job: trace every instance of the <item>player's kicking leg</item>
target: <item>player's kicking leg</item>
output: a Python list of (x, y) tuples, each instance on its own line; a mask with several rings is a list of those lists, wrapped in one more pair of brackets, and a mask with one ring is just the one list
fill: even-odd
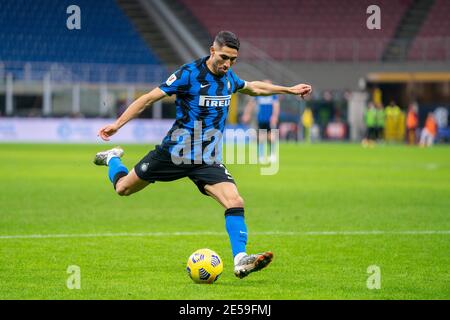
[(129, 172), (127, 168), (122, 164), (121, 159), (124, 153), (123, 149), (119, 147), (115, 147), (115, 148), (97, 153), (94, 159), (94, 163), (97, 165), (104, 165), (109, 167), (108, 174), (109, 178), (115, 189), (118, 194), (122, 196), (127, 196), (139, 191), (147, 186), (149, 182), (143, 180), (138, 177), (133, 169)]
[(226, 228), (229, 235), (234, 258), (234, 272), (237, 277), (242, 278), (253, 272), (261, 270), (269, 264), (273, 258), (272, 252), (267, 252), (255, 254), (246, 254), (247, 230), (244, 218), (244, 203), (238, 192), (236, 185), (230, 182), (222, 182), (215, 184), (205, 186), (205, 191), (225, 207)]

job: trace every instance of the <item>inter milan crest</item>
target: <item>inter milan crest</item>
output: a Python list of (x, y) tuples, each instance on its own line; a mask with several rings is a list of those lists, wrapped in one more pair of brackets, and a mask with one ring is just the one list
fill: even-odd
[(146, 172), (148, 169), (149, 163), (143, 163), (141, 166), (141, 170), (142, 172)]

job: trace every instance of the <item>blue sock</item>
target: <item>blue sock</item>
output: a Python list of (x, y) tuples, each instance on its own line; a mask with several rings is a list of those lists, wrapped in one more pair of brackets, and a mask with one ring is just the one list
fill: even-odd
[(233, 257), (242, 252), (246, 252), (247, 237), (247, 228), (244, 219), (244, 208), (230, 208), (225, 211), (226, 229), (229, 236), (233, 254)]
[(109, 161), (108, 166), (109, 168), (108, 173), (110, 181), (113, 183), (114, 187), (119, 179), (124, 176), (128, 175), (128, 170), (122, 163), (119, 157), (112, 157)]

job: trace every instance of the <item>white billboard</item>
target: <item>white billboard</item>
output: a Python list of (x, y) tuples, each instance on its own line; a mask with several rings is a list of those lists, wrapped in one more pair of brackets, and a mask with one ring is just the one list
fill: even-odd
[[(51, 143), (94, 143), (101, 140), (97, 135), (98, 130), (103, 126), (115, 121), (115, 119), (82, 119), (60, 118), (0, 118), (0, 142), (28, 142)], [(174, 120), (134, 119), (119, 130), (119, 132), (110, 139), (115, 143), (159, 143), (164, 137), (173, 124)]]

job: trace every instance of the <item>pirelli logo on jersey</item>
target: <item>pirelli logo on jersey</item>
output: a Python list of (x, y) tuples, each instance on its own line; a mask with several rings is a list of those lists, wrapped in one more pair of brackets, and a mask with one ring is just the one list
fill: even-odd
[(210, 107), (228, 107), (230, 104), (231, 99), (231, 95), (223, 96), (208, 96), (200, 95), (199, 100), (199, 106)]

